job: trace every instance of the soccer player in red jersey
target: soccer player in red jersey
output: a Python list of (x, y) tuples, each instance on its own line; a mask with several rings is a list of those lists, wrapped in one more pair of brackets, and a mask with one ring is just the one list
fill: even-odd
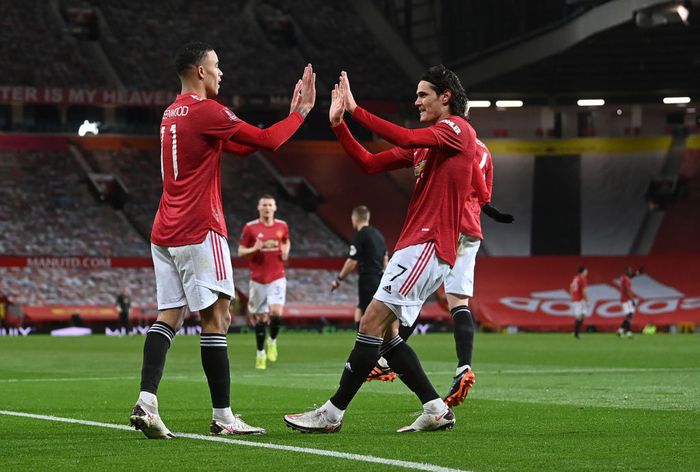
[[(286, 296), (286, 282), (284, 264), (288, 259), (291, 246), (287, 222), (275, 218), (276, 202), (272, 195), (263, 195), (258, 203), (259, 218), (247, 223), (243, 229), (238, 250), (239, 257), (248, 257), (251, 281), (250, 280), (248, 311), (255, 320), (255, 328), (257, 351), (255, 368), (266, 369), (266, 360), (277, 362), (277, 340)], [(266, 324), (270, 324), (270, 335), (267, 341), (267, 353), (265, 349)]]
[(587, 267), (581, 266), (578, 270), (577, 274), (573, 279), (570, 285), (569, 291), (571, 295), (576, 319), (575, 323), (574, 336), (578, 339), (580, 339), (580, 331), (585, 318), (588, 314), (587, 278), (588, 272)]
[[(493, 184), (493, 165), (490, 150), (477, 138), (476, 160), (474, 160), (470, 191), (467, 198), (462, 216), (456, 262), (446, 277), (444, 284), (448, 305), (453, 321), (453, 331), (458, 362), (455, 375), (449, 391), (444, 400), (450, 406), (457, 406), (463, 402), (475, 381), (475, 377), (471, 365), (476, 324), (469, 308), (469, 302), (474, 290), (474, 273), (476, 258), (483, 236), (480, 219), (482, 211), (499, 223), (511, 223), (515, 220), (512, 215), (502, 213), (490, 204)], [(402, 327), (402, 337), (406, 341), (411, 331)]]
[(275, 150), (290, 138), (303, 122), (315, 103), (315, 77), (311, 65), (307, 65), (293, 92), (290, 115), (267, 129), (260, 129), (246, 123), (227, 108), (215, 101), (222, 77), (217, 55), (211, 46), (200, 42), (192, 42), (184, 46), (176, 56), (176, 70), (181, 81), (181, 92), (163, 114), (160, 130), (163, 191), (151, 234), (151, 246), (155, 272), (159, 313), (156, 321), (148, 331), (144, 346), (140, 394), (130, 417), (130, 424), (150, 438), (174, 438), (158, 414), (157, 390), (162, 376), (167, 352), (184, 319), (185, 307), (200, 313), (202, 328), (200, 343), (202, 365), (207, 378), (213, 407), (210, 429), (211, 434), (263, 434), (265, 429), (250, 426), (230, 410), (230, 375), (226, 336), (230, 322), (229, 305), (234, 293), (232, 270), (220, 189), (220, 165), (222, 149), (244, 155), (258, 149)]
[[(465, 92), (456, 74), (442, 66), (435, 66), (425, 72), (417, 86), (415, 105), (420, 113), (420, 122), (431, 125), (422, 129), (407, 129), (382, 120), (356, 104), (351, 92), (347, 74), (343, 72), (333, 91), (329, 116), (332, 128), (348, 155), (368, 174), (408, 167), (413, 167), (416, 183), (403, 227), (394, 252), (382, 277), (379, 287), (361, 320), (356, 342), (343, 371), (337, 392), (320, 408), (304, 413), (284, 416), (284, 421), (293, 429), (310, 432), (335, 432), (341, 428), (344, 412), (381, 355), (423, 403), (423, 412), (411, 425), (400, 428), (399, 432), (426, 431), (452, 428), (455, 422), (454, 414), (437, 393), (425, 373), (416, 354), (398, 335), (398, 323), (409, 326), (415, 321), (425, 300), (442, 282), (456, 260), (460, 220), (469, 188), (473, 161), (476, 149), (476, 134), (464, 117), (467, 101)], [(355, 140), (342, 118), (347, 110), (355, 120), (397, 147), (375, 154), (369, 152)]]
[(625, 334), (628, 338), (632, 337), (631, 321), (636, 308), (636, 295), (632, 289), (632, 284), (631, 279), (642, 272), (640, 270), (634, 271), (630, 266), (626, 266), (624, 272), (620, 278), (620, 301), (625, 317), (621, 325), (617, 331), (617, 335), (621, 338)]

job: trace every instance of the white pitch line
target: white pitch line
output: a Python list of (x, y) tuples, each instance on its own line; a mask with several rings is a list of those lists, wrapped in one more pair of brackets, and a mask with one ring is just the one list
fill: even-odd
[(20, 378), (0, 379), (0, 383), (12, 383), (35, 382), (66, 382), (89, 381), (100, 381), (123, 380), (133, 380), (138, 378), (134, 376), (129, 376), (127, 377), (81, 377), (59, 378)]
[[(435, 472), (470, 472), (460, 469), (455, 469), (431, 464), (398, 460), (329, 450), (291, 446), (282, 444), (266, 443), (235, 439), (217, 436), (209, 436), (175, 432), (176, 436), (184, 438), (214, 442), (227, 443), (235, 445), (293, 452), (344, 459), (360, 462), (373, 463), (399, 467), (408, 469)], [(106, 423), (77, 419), (10, 411), (0, 410), (0, 415), (14, 416), (34, 419), (114, 429), (133, 432), (133, 428), (125, 425)]]

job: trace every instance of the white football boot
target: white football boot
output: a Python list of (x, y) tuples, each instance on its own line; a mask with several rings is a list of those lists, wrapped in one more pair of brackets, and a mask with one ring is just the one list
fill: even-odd
[(443, 412), (437, 414), (433, 413), (423, 412), (412, 424), (398, 429), (397, 432), (403, 433), (406, 432), (422, 432), (442, 430), (452, 429), (456, 423), (456, 419), (454, 413), (450, 408), (446, 408)]
[(338, 432), (342, 426), (342, 417), (335, 421), (331, 421), (328, 417), (327, 412), (325, 408), (319, 408), (304, 413), (287, 415), (283, 418), (288, 427), (294, 430), (310, 433), (331, 433)]
[(232, 419), (227, 421), (213, 420), (210, 425), (210, 435), (257, 435), (266, 434), (266, 430), (262, 428), (256, 427), (249, 425), (241, 419), (240, 415), (234, 415)]
[(176, 437), (165, 425), (158, 414), (149, 412), (148, 409), (141, 405), (139, 400), (132, 410), (130, 418), (130, 425), (136, 429), (142, 431), (147, 438), (152, 439), (171, 439)]

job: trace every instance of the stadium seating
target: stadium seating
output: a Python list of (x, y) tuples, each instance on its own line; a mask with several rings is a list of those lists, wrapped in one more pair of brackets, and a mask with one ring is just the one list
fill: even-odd
[[(396, 84), (411, 84), (398, 66), (366, 28), (350, 6), (340, 2), (324, 2), (320, 0), (306, 0), (297, 2), (253, 1), (254, 9), (246, 8), (247, 2), (216, 0), (200, 4), (174, 2), (137, 4), (123, 0), (100, 3), (99, 7), (109, 27), (103, 32), (101, 43), (124, 83), (131, 88), (176, 90), (180, 87), (174, 71), (173, 56), (184, 38), (197, 38), (210, 43), (216, 48), (224, 74), (221, 93), (226, 96), (272, 94), (289, 95), (305, 64), (311, 61), (324, 84), (335, 80), (341, 68), (354, 64), (350, 71), (354, 85), (364, 98), (395, 98), (398, 91), (412, 90)], [(285, 16), (294, 25), (293, 33), (298, 40), (282, 46), (264, 28), (265, 18)], [(211, 23), (210, 18), (221, 18), (221, 22)], [(124, 54), (125, 49), (139, 54)], [(337, 22), (342, 22), (343, 28), (339, 28)]]
[[(309, 257), (342, 256), (347, 252), (346, 244), (336, 235), (313, 213), (306, 211), (279, 190), (279, 184), (256, 155), (243, 159), (226, 154), (222, 161), (222, 193), (232, 255), (236, 254), (239, 238), (244, 224), (258, 217), (257, 202), (262, 194), (269, 193), (276, 197), (278, 208), (277, 217), (288, 222), (292, 243), (292, 257)], [(139, 150), (124, 148), (119, 150), (94, 150), (85, 153), (97, 170), (119, 176), (124, 182), (131, 196), (124, 210), (144, 236), (148, 237), (162, 191), (158, 151)]]
[(9, 78), (12, 84), (31, 86), (82, 86), (89, 87), (103, 85), (86, 56), (77, 48), (75, 39), (61, 31), (60, 23), (56, 21), (48, 2), (40, 0), (27, 0), (20, 2), (3, 2), (0, 18), (0, 63), (11, 67)]
[[(155, 306), (155, 280), (152, 268), (117, 268), (103, 269), (27, 267), (0, 267), (0, 292), (14, 304), (39, 306), (52, 305), (79, 306), (114, 306), (116, 297), (124, 287), (129, 287), (133, 307), (146, 308)], [(330, 270), (288, 269), (287, 305), (355, 305), (357, 296), (356, 277), (353, 273), (339, 289), (330, 294), (330, 284), (338, 271)], [(236, 268), (234, 272), (234, 282), (237, 289), (244, 295), (248, 294), (249, 280), (248, 269)]]
[(85, 175), (68, 152), (61, 151), (2, 151), (0, 155), (0, 165), (3, 170), (0, 174), (0, 214), (4, 215), (0, 222), (0, 255), (37, 255), (130, 256), (145, 256), (149, 254), (148, 246), (138, 233), (117, 213), (108, 205), (95, 199), (89, 192)]

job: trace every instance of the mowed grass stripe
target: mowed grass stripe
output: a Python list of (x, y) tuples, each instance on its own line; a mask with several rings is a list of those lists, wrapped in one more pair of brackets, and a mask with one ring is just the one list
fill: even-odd
[[(322, 456), (359, 462), (371, 463), (398, 467), (413, 470), (418, 470), (432, 472), (470, 472), (461, 469), (448, 468), (430, 464), (383, 458), (379, 457), (312, 448), (270, 443), (260, 443), (252, 441), (215, 436), (208, 436), (196, 434), (175, 432), (174, 434), (179, 438), (183, 438), (213, 442), (232, 444), (240, 446), (253, 447)], [(123, 425), (44, 415), (40, 415), (22, 412), (0, 410), (1, 415), (29, 418), (39, 420), (74, 424), (134, 432), (133, 428)]]

